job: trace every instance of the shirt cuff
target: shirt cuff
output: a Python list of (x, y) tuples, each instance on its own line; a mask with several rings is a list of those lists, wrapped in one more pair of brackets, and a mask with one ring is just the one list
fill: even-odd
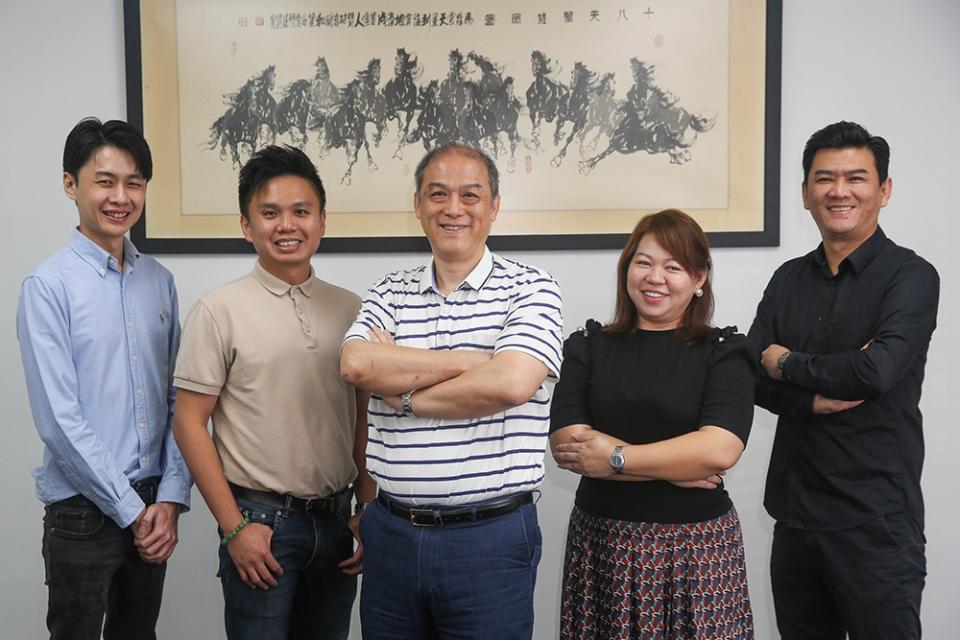
[(178, 478), (163, 478), (160, 483), (157, 494), (157, 502), (165, 502), (174, 503), (180, 505), (182, 513), (190, 510), (191, 485)]
[(107, 514), (114, 520), (121, 529), (125, 529), (134, 523), (136, 519), (145, 508), (145, 504), (136, 492), (131, 486), (125, 492), (120, 502), (116, 506), (115, 512), (111, 514)]

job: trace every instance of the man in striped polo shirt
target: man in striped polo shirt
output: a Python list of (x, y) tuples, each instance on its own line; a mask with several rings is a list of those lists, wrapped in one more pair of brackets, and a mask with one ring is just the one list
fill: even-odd
[(446, 145), (429, 152), (417, 166), (414, 208), (432, 248), (432, 260), (421, 268), (390, 273), (367, 292), (357, 319), (345, 336), (340, 370), (349, 382), (372, 393), (369, 408), (368, 471), (380, 487), (379, 497), (365, 510), (359, 531), (366, 550), (361, 598), (361, 623), (365, 639), (445, 637), (496, 638), (532, 638), (534, 582), (542, 547), (532, 493), (542, 482), (550, 397), (543, 381), (558, 375), (561, 357), (561, 295), (555, 280), (544, 271), (500, 257), (487, 249), (486, 241), (500, 208), (497, 167), (484, 152), (462, 145)]

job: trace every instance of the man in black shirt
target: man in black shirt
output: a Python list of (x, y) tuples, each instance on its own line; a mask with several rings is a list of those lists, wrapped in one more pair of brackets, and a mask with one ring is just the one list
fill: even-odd
[(935, 269), (912, 251), (893, 244), (878, 226), (878, 215), (891, 196), (892, 182), (888, 176), (889, 148), (885, 140), (852, 123), (839, 121), (811, 135), (803, 154), (803, 202), (821, 231), (822, 243), (813, 252), (782, 264), (767, 285), (749, 336), (762, 352), (762, 373), (756, 389), (756, 403), (779, 416), (766, 487), (764, 506), (775, 520), (771, 572), (777, 623), (783, 639), (807, 638), (842, 639), (847, 632), (851, 639), (920, 638), (919, 610), (925, 575), (921, 473), (924, 450), (919, 402), (928, 346), (936, 321), (940, 280)]

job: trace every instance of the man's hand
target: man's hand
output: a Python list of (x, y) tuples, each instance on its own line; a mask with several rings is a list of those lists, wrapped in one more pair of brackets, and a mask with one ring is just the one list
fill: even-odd
[(369, 341), (373, 343), (384, 344), (395, 344), (392, 334), (378, 327), (375, 327), (368, 330)]
[(385, 404), (386, 404), (395, 411), (400, 412), (402, 408), (401, 396), (397, 395), (382, 395), (381, 398)]
[(572, 434), (572, 442), (558, 444), (554, 449), (554, 456), (559, 468), (569, 470), (584, 476), (595, 478), (606, 478), (616, 474), (608, 461), (615, 446), (627, 444), (625, 442), (593, 429), (583, 429)]
[(349, 519), (347, 525), (357, 543), (357, 547), (354, 553), (349, 557), (338, 563), (338, 566), (345, 575), (356, 575), (362, 572), (363, 566), (363, 547), (359, 532), (359, 522), (363, 512), (358, 512)]
[(679, 487), (686, 488), (695, 488), (712, 490), (718, 488), (722, 481), (722, 477), (726, 472), (719, 472), (721, 473), (711, 475), (704, 479), (689, 481), (669, 481), (673, 484)]
[(227, 550), (235, 566), (242, 581), (249, 586), (255, 588), (266, 589), (277, 586), (276, 576), (283, 575), (283, 569), (270, 550), (270, 544), (273, 532), (271, 528), (265, 525), (256, 523), (249, 523), (227, 544)]
[(761, 365), (769, 377), (774, 380), (782, 380), (782, 374), (777, 366), (777, 362), (780, 356), (790, 350), (783, 346), (778, 344), (771, 344), (762, 351), (761, 361)]
[(814, 414), (821, 415), (826, 415), (848, 410), (860, 405), (865, 400), (854, 400), (852, 401), (827, 398), (818, 393), (813, 396), (812, 410)]
[(180, 510), (180, 506), (174, 503), (166, 502), (159, 502), (147, 507), (133, 525), (134, 543), (141, 558), (147, 563), (160, 564), (166, 561), (172, 554), (178, 541), (178, 521)]

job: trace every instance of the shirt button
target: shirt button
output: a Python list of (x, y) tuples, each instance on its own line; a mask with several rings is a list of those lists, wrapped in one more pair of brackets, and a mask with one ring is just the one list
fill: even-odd
[(144, 465), (148, 464), (149, 460), (149, 456), (142, 456), (140, 459), (142, 465)]
[(140, 422), (139, 425), (140, 430), (146, 430), (146, 426), (145, 422)]
[(142, 390), (141, 388), (137, 388), (136, 391), (136, 395), (138, 396), (142, 396)]

